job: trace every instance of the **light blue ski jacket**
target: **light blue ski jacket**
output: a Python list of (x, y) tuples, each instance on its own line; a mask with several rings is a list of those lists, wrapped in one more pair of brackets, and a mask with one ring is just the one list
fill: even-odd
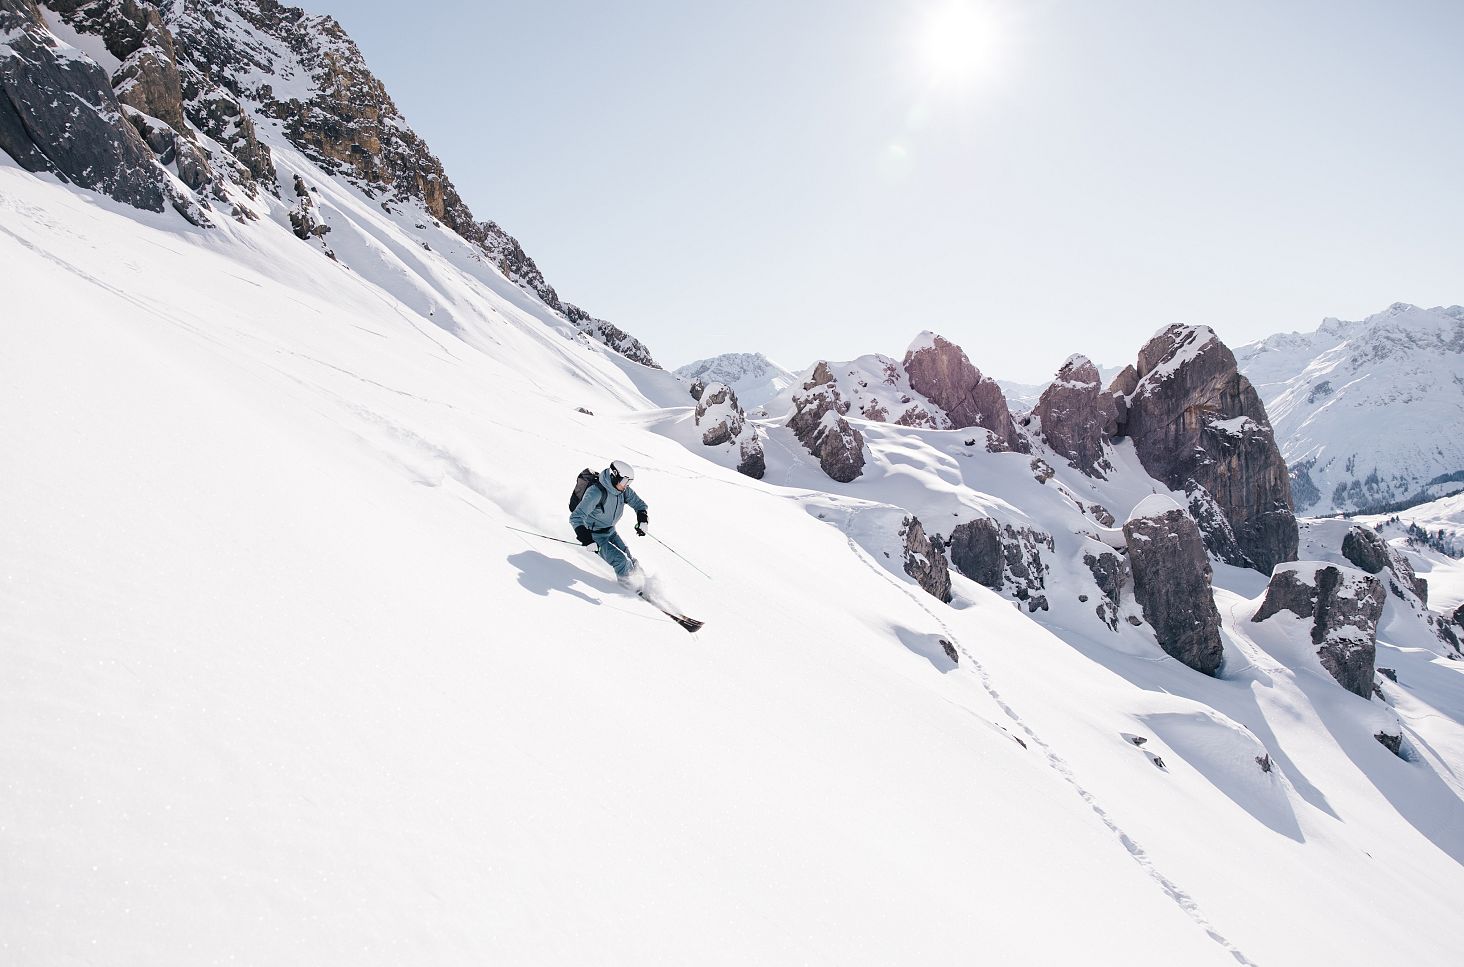
[(622, 515), (627, 504), (640, 514), (648, 514), (648, 505), (628, 485), (623, 493), (616, 490), (610, 482), (609, 468), (600, 472), (597, 484), (588, 487), (575, 510), (570, 514), (570, 524), (574, 527), (585, 526), (592, 532), (613, 530)]

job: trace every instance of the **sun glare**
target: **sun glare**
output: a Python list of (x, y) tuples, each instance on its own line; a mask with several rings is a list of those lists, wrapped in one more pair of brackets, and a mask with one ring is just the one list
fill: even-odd
[(949, 0), (927, 11), (918, 36), (918, 55), (923, 69), (932, 81), (943, 84), (966, 84), (994, 68), (999, 46), (999, 25), (988, 8), (966, 0)]

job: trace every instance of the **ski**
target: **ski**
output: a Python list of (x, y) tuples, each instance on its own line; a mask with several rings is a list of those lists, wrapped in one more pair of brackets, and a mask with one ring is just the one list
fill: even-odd
[(656, 605), (638, 591), (638, 596), (670, 618), (690, 633), (698, 632), (703, 626), (705, 622), (682, 615), (678, 615)]

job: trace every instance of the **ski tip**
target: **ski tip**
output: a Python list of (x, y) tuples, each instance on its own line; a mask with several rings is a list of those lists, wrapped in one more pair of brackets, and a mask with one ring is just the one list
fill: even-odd
[(677, 623), (689, 632), (694, 633), (698, 631), (704, 626), (705, 622), (685, 617), (676, 618)]

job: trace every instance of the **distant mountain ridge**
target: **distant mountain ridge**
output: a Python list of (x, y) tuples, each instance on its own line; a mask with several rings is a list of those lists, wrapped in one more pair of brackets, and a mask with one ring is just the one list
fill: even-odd
[(754, 409), (763, 405), (794, 384), (798, 376), (775, 363), (762, 353), (745, 353), (733, 352), (693, 361), (674, 370), (674, 374), (690, 380), (700, 380), (705, 383), (720, 382), (732, 388), (744, 408)]
[(1290, 469), (1296, 511), (1309, 515), (1393, 511), (1464, 489), (1464, 306), (1424, 308), (1397, 302), (1385, 310), (1357, 322), (1328, 318), (1312, 333), (1282, 333), (1236, 348), (1237, 362), (1262, 397)]

